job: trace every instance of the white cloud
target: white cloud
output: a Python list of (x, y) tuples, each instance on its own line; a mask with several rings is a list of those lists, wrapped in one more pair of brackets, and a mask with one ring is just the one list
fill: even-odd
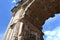
[(60, 27), (55, 28), (54, 30), (50, 31), (45, 31), (44, 33), (46, 37), (45, 40), (60, 40)]
[(49, 36), (53, 36), (57, 33), (54, 31), (45, 31), (45, 33), (44, 31), (45, 35)]
[(16, 0), (13, 0), (12, 3), (16, 3)]

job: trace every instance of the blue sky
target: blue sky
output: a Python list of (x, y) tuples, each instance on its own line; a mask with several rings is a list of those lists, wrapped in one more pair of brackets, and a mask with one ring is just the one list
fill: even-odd
[(15, 3), (19, 0), (16, 0), (16, 2), (13, 0), (0, 0), (0, 40), (2, 40), (3, 35), (7, 27), (10, 20), (12, 16), (12, 14), (11, 10), (16, 4)]
[[(7, 27), (10, 20), (12, 16), (12, 14), (11, 10), (16, 4), (15, 3), (19, 0), (16, 0), (16, 2), (13, 0), (0, 0), (0, 40), (2, 40), (3, 35)], [(55, 17), (51, 18), (51, 17), (47, 20), (46, 20), (44, 25), (43, 26), (43, 32), (45, 33), (44, 38), (44, 40), (60, 40), (60, 14), (55, 14)]]
[(46, 20), (44, 25), (43, 26), (43, 31), (45, 35), (44, 36), (44, 40), (60, 40), (60, 14), (55, 14), (55, 17), (51, 18), (51, 17), (47, 20)]

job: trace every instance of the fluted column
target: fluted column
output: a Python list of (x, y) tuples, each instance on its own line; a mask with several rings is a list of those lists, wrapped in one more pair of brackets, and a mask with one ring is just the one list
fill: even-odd
[(18, 40), (18, 34), (20, 22), (17, 22), (14, 27), (13, 32), (13, 34), (12, 34), (10, 39), (8, 40), (16, 40), (14, 39)]
[(12, 30), (10, 28), (8, 33), (5, 34), (7, 34), (6, 39), (7, 40), (9, 40), (10, 35)]
[(11, 40), (14, 32), (14, 28), (12, 29), (10, 30), (12, 30), (10, 35), (9, 40)]
[(20, 22), (19, 31), (18, 36), (18, 40), (22, 40), (22, 32), (23, 26), (23, 22)]

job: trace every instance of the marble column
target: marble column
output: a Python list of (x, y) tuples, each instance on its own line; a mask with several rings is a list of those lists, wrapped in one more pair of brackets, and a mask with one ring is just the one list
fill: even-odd
[(12, 36), (11, 36), (10, 40), (18, 40), (18, 36), (19, 28), (20, 22), (17, 22), (14, 27)]
[(22, 40), (22, 36), (23, 38), (22, 34), (23, 26), (23, 22), (20, 22), (19, 31), (18, 36), (18, 40)]

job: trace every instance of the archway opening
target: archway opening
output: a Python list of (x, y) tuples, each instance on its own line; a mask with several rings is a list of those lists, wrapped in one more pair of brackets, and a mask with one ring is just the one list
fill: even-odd
[(42, 26), (43, 28), (43, 30), (42, 30), (44, 34), (43, 38), (45, 39), (43, 40), (60, 40), (60, 14), (55, 14), (55, 16), (53, 18), (51, 17), (44, 22), (46, 23)]

